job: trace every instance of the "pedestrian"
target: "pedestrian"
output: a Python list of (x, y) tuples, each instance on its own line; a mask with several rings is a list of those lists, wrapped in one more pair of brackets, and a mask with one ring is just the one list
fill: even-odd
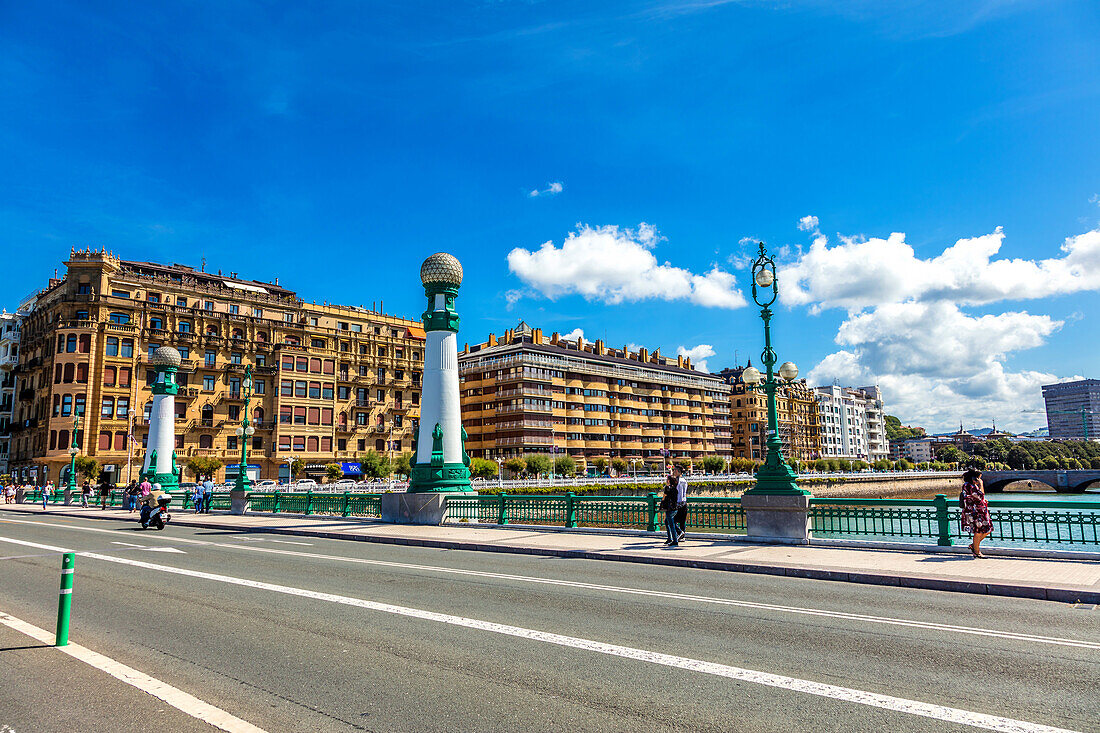
[(665, 481), (664, 493), (660, 505), (660, 509), (664, 512), (666, 532), (667, 538), (664, 544), (668, 546), (674, 546), (678, 545), (679, 535), (676, 520), (677, 498), (677, 491), (676, 482), (670, 474)]
[(195, 485), (195, 487), (193, 491), (192, 500), (194, 507), (194, 512), (198, 513), (202, 510), (203, 494), (203, 487), (201, 483)]
[(42, 489), (43, 508), (45, 511), (48, 507), (49, 499), (53, 489), (52, 481), (47, 481), (46, 485), (44, 485)]
[(214, 484), (211, 477), (208, 475), (202, 485), (202, 507), (200, 511), (203, 513), (209, 513), (211, 508), (212, 496), (214, 489)]
[(687, 490), (688, 484), (681, 467), (677, 466), (673, 468), (673, 476), (675, 480), (677, 493), (676, 504), (676, 522), (678, 533), (677, 540), (682, 540), (686, 534), (687, 504)]
[(106, 470), (100, 473), (99, 482), (99, 492), (101, 509), (106, 510), (108, 502), (111, 492), (114, 488), (110, 475)]
[(88, 499), (91, 493), (91, 489), (90, 482), (86, 479), (81, 486), (81, 504), (82, 508), (87, 509), (88, 507)]
[(974, 536), (970, 548), (974, 558), (984, 558), (979, 545), (992, 531), (993, 527), (980, 470), (970, 469), (963, 474), (963, 489), (960, 496), (961, 524), (964, 532), (969, 532)]
[(147, 477), (143, 477), (142, 482), (139, 484), (137, 494), (138, 500), (137, 502), (139, 506), (144, 503), (146, 499), (151, 493), (153, 489), (153, 485), (149, 481)]

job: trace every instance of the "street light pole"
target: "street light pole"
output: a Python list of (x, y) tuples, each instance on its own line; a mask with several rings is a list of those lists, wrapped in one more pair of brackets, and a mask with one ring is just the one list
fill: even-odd
[[(760, 307), (764, 328), (765, 347), (760, 357), (766, 368), (766, 376), (762, 377), (759, 371), (750, 366), (742, 372), (742, 381), (749, 390), (762, 389), (766, 396), (768, 413), (767, 450), (765, 462), (758, 468), (756, 486), (745, 493), (760, 494), (774, 494), (809, 495), (808, 491), (798, 488), (797, 475), (782, 455), (782, 446), (779, 430), (776, 394), (780, 385), (774, 368), (778, 359), (771, 342), (770, 323), (773, 314), (770, 307), (779, 296), (774, 261), (767, 254), (764, 244), (760, 243), (759, 254), (752, 267), (752, 294), (754, 301)], [(779, 367), (778, 376), (786, 382), (794, 381), (799, 371), (792, 362), (786, 362)]]
[(70, 463), (65, 494), (66, 492), (66, 503), (71, 502), (71, 497), (76, 487), (75, 459), (79, 451), (77, 439), (77, 432), (79, 427), (80, 415), (74, 415), (73, 429), (71, 446), (69, 450), (70, 456)]
[(247, 472), (247, 455), (248, 441), (256, 430), (250, 425), (249, 412), (249, 405), (252, 392), (252, 365), (250, 364), (246, 367), (244, 379), (241, 384), (241, 388), (244, 394), (244, 404), (241, 424), (235, 432), (241, 442), (241, 456), (236, 481), (231, 496), (231, 514), (243, 514), (247, 507), (247, 493), (251, 485)]

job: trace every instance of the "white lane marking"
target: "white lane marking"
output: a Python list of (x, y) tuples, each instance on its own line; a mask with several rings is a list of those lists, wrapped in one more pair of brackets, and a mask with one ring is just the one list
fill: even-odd
[(164, 546), (166, 547), (150, 547), (144, 548), (150, 552), (164, 553), (177, 554), (186, 554), (186, 552), (174, 547)]
[(639, 649), (519, 627), (304, 589), (174, 567), (86, 552), (82, 556), (109, 562), (345, 605), (536, 641), (738, 680), (892, 711), (1008, 733), (1067, 733), (1065, 729), (833, 685)]
[[(677, 600), (681, 600), (749, 609), (834, 618), (863, 622), (1005, 639), (1010, 640), (1100, 650), (1100, 643), (1057, 637), (1052, 637), (972, 627), (879, 616), (719, 598), (677, 593), (508, 574), (330, 555), (265, 547), (239, 545), (181, 538), (174, 538), (179, 542), (255, 552), (263, 552), (315, 559), (331, 560), (392, 568), (499, 579)], [(118, 531), (72, 525), (57, 525), (44, 522), (0, 519), (0, 522), (50, 526), (58, 528), (103, 533), (114, 533)]]
[(313, 546), (313, 543), (300, 542), (294, 541), (289, 541), (273, 539), (269, 539), (268, 541), (276, 543), (297, 545), (306, 546)]
[[(186, 714), (230, 733), (265, 733), (262, 729), (164, 682), (71, 641), (66, 647), (52, 647), (161, 700)], [(45, 644), (52, 646), (55, 640), (52, 633), (0, 611), (0, 622)]]
[(146, 546), (138, 544), (117, 541), (113, 541), (111, 544), (121, 545), (126, 546), (140, 548), (145, 548)]

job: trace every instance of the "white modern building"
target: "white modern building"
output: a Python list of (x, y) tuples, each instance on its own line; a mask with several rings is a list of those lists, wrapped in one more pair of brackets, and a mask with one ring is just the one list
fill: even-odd
[(18, 376), (16, 368), (19, 362), (19, 347), (22, 320), (33, 306), (33, 297), (14, 313), (0, 312), (0, 476), (9, 472), (9, 458), (11, 454), (11, 425), (15, 420), (14, 409), (16, 398)]
[(916, 464), (933, 461), (935, 458), (933, 447), (934, 442), (932, 438), (916, 438), (901, 442), (901, 457)]
[(886, 435), (885, 420), (881, 390), (876, 386), (852, 388), (834, 385), (813, 388), (820, 418), (821, 432), (821, 456), (827, 458), (841, 458), (871, 462), (889, 458), (889, 443)]

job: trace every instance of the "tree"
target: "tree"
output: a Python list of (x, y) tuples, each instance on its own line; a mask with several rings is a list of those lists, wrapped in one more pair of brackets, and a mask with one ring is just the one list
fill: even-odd
[(494, 461), (481, 458), (472, 458), (470, 469), (472, 477), (479, 479), (492, 479), (497, 477), (498, 473), (498, 464)]
[(185, 467), (194, 476), (196, 481), (200, 481), (205, 477), (209, 477), (212, 481), (217, 472), (222, 468), (222, 463), (215, 458), (204, 456), (196, 456), (189, 459)]
[(936, 455), (939, 460), (946, 463), (959, 463), (965, 461), (967, 457), (965, 453), (960, 450), (953, 445), (948, 444), (941, 447), (936, 451)]
[(522, 458), (514, 457), (505, 461), (503, 465), (504, 468), (509, 471), (513, 478), (521, 476), (527, 469), (526, 461)]
[(392, 472), (391, 463), (389, 457), (378, 453), (374, 449), (370, 449), (361, 460), (361, 469), (364, 475), (373, 478), (384, 478), (390, 476)]
[(12, 478), (11, 474), (5, 473), (0, 475), (0, 485), (7, 486), (12, 483)]
[[(608, 460), (601, 456), (593, 459), (591, 463), (596, 469), (598, 475), (605, 475), (608, 467)], [(561, 474), (561, 471), (557, 472)]]
[(544, 475), (550, 473), (552, 463), (549, 455), (543, 454), (528, 454), (524, 459), (527, 472), (535, 476)]
[(702, 467), (705, 472), (712, 474), (720, 473), (725, 467), (725, 460), (718, 456), (707, 456), (702, 461)]
[(324, 475), (327, 483), (334, 483), (339, 479), (343, 477), (343, 470), (341, 465), (337, 463), (330, 463), (325, 466)]
[(922, 437), (925, 433), (924, 428), (913, 428), (902, 426), (899, 418), (888, 414), (885, 418), (885, 422), (887, 437), (890, 441), (904, 440), (917, 437)]
[(291, 479), (295, 478), (300, 474), (304, 467), (304, 461), (300, 458), (294, 457), (288, 460), (289, 467), (289, 471)]
[[(558, 457), (554, 460), (554, 472), (560, 476), (571, 477), (575, 475), (577, 471), (577, 466), (575, 460), (571, 457), (567, 455)], [(606, 459), (596, 459), (598, 461), (603, 460), (606, 465)]]
[(685, 473), (689, 472), (692, 465), (691, 459), (686, 458), (678, 458), (673, 460), (673, 465), (678, 467)]
[(99, 466), (97, 461), (93, 458), (86, 456), (80, 455), (75, 458), (75, 468), (77, 477), (82, 477), (88, 480), (94, 480), (98, 477), (99, 471)]
[(395, 474), (408, 478), (411, 473), (412, 463), (412, 454), (409, 452), (405, 452), (394, 461), (393, 470)]
[(617, 475), (623, 475), (626, 471), (628, 465), (626, 460), (620, 457), (616, 457), (611, 460), (611, 466)]

